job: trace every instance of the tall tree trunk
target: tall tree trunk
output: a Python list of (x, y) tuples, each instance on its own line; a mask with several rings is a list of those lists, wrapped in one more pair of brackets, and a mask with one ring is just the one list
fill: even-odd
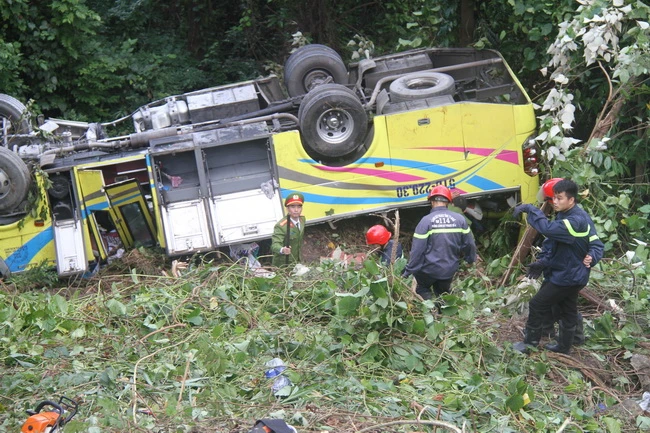
[(310, 35), (314, 42), (321, 43), (336, 49), (337, 34), (330, 16), (330, 11), (335, 10), (335, 3), (330, 0), (307, 0), (299, 8), (299, 16), (298, 29)]
[(467, 46), (473, 42), (475, 29), (475, 9), (476, 7), (475, 0), (461, 0), (460, 7), (460, 31), (459, 38), (460, 46)]

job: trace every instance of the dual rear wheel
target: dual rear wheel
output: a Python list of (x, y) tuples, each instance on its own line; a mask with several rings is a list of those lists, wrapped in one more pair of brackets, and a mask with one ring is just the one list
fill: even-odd
[(15, 135), (26, 134), (31, 131), (24, 104), (9, 95), (0, 94), (0, 214), (16, 212), (27, 197), (31, 183), (31, 176), (29, 168), (17, 153), (13, 152), (10, 148), (14, 143)]
[(368, 117), (357, 95), (347, 87), (348, 75), (346, 66), (339, 54), (327, 46), (312, 43), (299, 48), (285, 61), (284, 74), (285, 85), (290, 96), (294, 97), (304, 95), (298, 111), (299, 126), (305, 151), (324, 161), (338, 160), (354, 153), (364, 140), (368, 126)]

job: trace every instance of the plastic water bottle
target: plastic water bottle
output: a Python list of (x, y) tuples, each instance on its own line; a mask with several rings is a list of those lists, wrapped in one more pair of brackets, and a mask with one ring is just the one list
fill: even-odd
[(269, 361), (265, 363), (265, 366), (270, 368), (265, 371), (265, 378), (275, 378), (271, 387), (272, 392), (275, 395), (283, 388), (292, 384), (290, 380), (285, 376), (282, 373), (286, 368), (283, 361), (279, 358), (274, 358)]

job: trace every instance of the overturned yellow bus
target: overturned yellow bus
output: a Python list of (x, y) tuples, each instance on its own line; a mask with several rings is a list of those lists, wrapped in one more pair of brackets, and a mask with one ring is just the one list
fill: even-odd
[(9, 95), (0, 95), (0, 274), (6, 275), (44, 264), (56, 266), (60, 276), (87, 272), (90, 264), (105, 261), (116, 243), (126, 246), (159, 245), (171, 256), (210, 251), (220, 247), (270, 238), (274, 223), (283, 216), (282, 200), (291, 190), (303, 193), (308, 204), (304, 212), (310, 224), (422, 204), (431, 186), (444, 183), (470, 198), (487, 202), (495, 210), (507, 210), (507, 200), (533, 202), (538, 189), (537, 150), (530, 140), (536, 126), (531, 100), (500, 54), (490, 50), (429, 48), (398, 53), (346, 65), (334, 50), (316, 43), (296, 50), (284, 65), (284, 87), (275, 76), (172, 96), (139, 108), (130, 117), (133, 133), (108, 138), (103, 130), (113, 123), (101, 124), (49, 119), (33, 127), (23, 104)]

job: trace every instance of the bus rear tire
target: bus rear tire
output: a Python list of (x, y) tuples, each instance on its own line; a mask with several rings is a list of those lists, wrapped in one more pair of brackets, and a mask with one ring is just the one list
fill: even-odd
[(391, 102), (403, 102), (437, 96), (449, 95), (453, 95), (455, 91), (455, 81), (450, 75), (437, 72), (417, 72), (405, 75), (393, 81), (389, 87)]
[(14, 152), (4, 147), (0, 146), (0, 213), (15, 210), (26, 198), (30, 188), (31, 182), (31, 177), (29, 169), (23, 160)]
[(313, 89), (304, 98), (300, 106), (298, 115), (301, 133), (305, 149), (329, 160), (344, 157), (355, 151), (362, 143), (368, 128), (368, 117), (359, 99), (353, 91), (339, 84), (324, 84)]
[(290, 96), (293, 97), (303, 95), (307, 93), (315, 87), (324, 83), (330, 78), (335, 83), (343, 84), (347, 82), (347, 71), (346, 66), (341, 57), (336, 51), (324, 45), (316, 44), (309, 44), (301, 47), (291, 54), (285, 63), (284, 70), (284, 77), (285, 85)]

